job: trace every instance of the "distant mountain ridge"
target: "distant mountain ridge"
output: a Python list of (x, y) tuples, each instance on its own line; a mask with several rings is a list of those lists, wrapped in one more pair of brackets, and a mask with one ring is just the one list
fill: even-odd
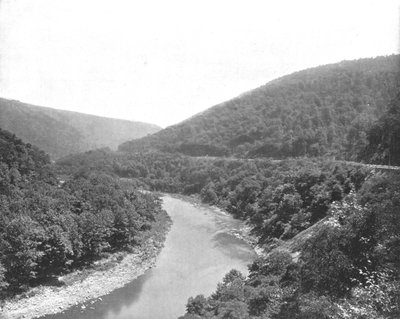
[(400, 63), (399, 54), (383, 57), (360, 59), (311, 68), (281, 77), (253, 90), (242, 94), (235, 98), (212, 107), (178, 124), (167, 128), (155, 134), (137, 140), (124, 143), (118, 149), (122, 151), (131, 152), (153, 149), (195, 156), (217, 156), (236, 155), (252, 157), (268, 157), (279, 158), (303, 156), (316, 156), (327, 155), (354, 160), (356, 155), (367, 143), (367, 132), (369, 128), (384, 111), (390, 100), (394, 98), (400, 86), (399, 67)]
[(35, 145), (47, 152), (52, 158), (56, 159), (69, 154), (86, 151), (93, 149), (105, 147), (116, 149), (118, 145), (126, 141), (142, 137), (159, 131), (161, 128), (157, 125), (139, 122), (108, 118), (92, 115), (32, 105), (13, 100), (0, 98), (0, 128), (4, 129), (15, 134), (25, 142)]

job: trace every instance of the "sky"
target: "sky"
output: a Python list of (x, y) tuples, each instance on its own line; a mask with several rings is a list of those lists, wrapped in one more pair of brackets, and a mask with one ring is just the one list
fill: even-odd
[(242, 1), (228, 0), (165, 0), (159, 1), (109, 0), (0, 0), (0, 96), (38, 105), (110, 117), (153, 123), (165, 127), (179, 122), (207, 108), (264, 84), (277, 77), (306, 68), (346, 60), (392, 54), (399, 51), (400, 0), (336, 0), (332, 1), (246, 0)]

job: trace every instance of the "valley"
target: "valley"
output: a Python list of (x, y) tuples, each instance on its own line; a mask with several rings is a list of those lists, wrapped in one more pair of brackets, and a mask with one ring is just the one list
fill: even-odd
[[(63, 147), (58, 141), (71, 143), (65, 152), (33, 144), (25, 133), (20, 137), (3, 129), (0, 130), (0, 294), (5, 318), (394, 319), (400, 316), (400, 96), (397, 66), (399, 55), (347, 61), (296, 72), (268, 83), (168, 128), (134, 139), (123, 132), (131, 131), (129, 127), (115, 131), (114, 150), (94, 143), (83, 148), (74, 131), (67, 129), (59, 136), (33, 129), (54, 145)], [(17, 132), (28, 132), (23, 123), (38, 123), (8, 115)], [(47, 304), (41, 292), (59, 293), (59, 302)], [(15, 102), (6, 102), (11, 113), (28, 109)], [(66, 126), (67, 120), (55, 111), (51, 118)], [(22, 306), (29, 299), (42, 310)], [(56, 287), (58, 277), (69, 281)], [(112, 135), (104, 125), (102, 134)], [(72, 135), (68, 138), (62, 136), (68, 130)], [(92, 135), (103, 142), (103, 135)]]

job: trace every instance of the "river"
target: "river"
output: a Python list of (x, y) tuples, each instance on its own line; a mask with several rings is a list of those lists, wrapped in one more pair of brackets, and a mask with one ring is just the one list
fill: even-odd
[(177, 318), (185, 312), (185, 305), (189, 297), (199, 294), (209, 295), (216, 289), (216, 285), (230, 269), (234, 268), (247, 274), (247, 266), (255, 257), (255, 253), (248, 244), (233, 234), (238, 232), (243, 223), (218, 210), (207, 206), (196, 205), (184, 199), (165, 195), (163, 199), (163, 206), (172, 219), (173, 224), (166, 238), (165, 246), (159, 256), (155, 267), (125, 286), (101, 298), (85, 304), (76, 306), (60, 314), (42, 317), (48, 319), (161, 319)]

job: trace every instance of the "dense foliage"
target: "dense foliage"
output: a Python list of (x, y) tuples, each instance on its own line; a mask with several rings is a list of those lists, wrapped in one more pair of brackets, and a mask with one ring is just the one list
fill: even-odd
[[(400, 177), (398, 173), (386, 173), (375, 176), (366, 181), (358, 193), (352, 192), (340, 202), (335, 202), (329, 210), (328, 218), (318, 224), (306, 240), (299, 257), (295, 258), (290, 251), (280, 248), (274, 250), (264, 258), (260, 258), (250, 265), (248, 279), (234, 269), (226, 275), (222, 283), (218, 285), (216, 292), (206, 299), (203, 295), (188, 299), (187, 312), (181, 319), (220, 318), (233, 318), (310, 319), (340, 319), (351, 318), (357, 319), (400, 318), (400, 261), (399, 257), (400, 237), (399, 195), (400, 189)], [(298, 241), (302, 234), (295, 237)]]
[(387, 110), (371, 128), (368, 132), (367, 138), (368, 142), (364, 150), (361, 151), (359, 157), (363, 160), (373, 163), (392, 165), (400, 165), (400, 93), (390, 104)]
[(400, 232), (399, 203), (400, 177), (397, 173), (373, 173), (371, 168), (324, 159), (244, 160), (224, 158), (194, 158), (176, 154), (154, 152), (130, 154), (99, 150), (66, 158), (58, 163), (60, 170), (69, 171), (97, 170), (102, 169), (119, 176), (133, 178), (143, 187), (155, 190), (199, 195), (203, 201), (223, 208), (236, 217), (246, 220), (269, 255), (256, 260), (250, 267), (248, 278), (234, 270), (228, 273), (210, 297), (199, 296), (190, 298), (187, 305), (187, 312), (182, 318), (272, 318), (276, 319), (297, 318), (367, 319), (380, 318), (398, 318), (400, 314)]
[(73, 153), (86, 151), (90, 149), (102, 147), (110, 147), (116, 149), (118, 145), (123, 142), (157, 132), (160, 128), (155, 125), (145, 123), (114, 119), (85, 114), (35, 106), (12, 100), (8, 100), (0, 98), (0, 127), (15, 134), (25, 142), (35, 145), (49, 154), (54, 159)]
[(347, 61), (306, 70), (282, 77), (263, 86), (224, 103), (213, 107), (179, 124), (167, 128), (153, 135), (122, 144), (119, 150), (130, 152), (154, 149), (197, 156), (206, 155), (212, 156), (235, 155), (254, 157), (265, 157), (282, 158), (286, 157), (330, 155), (354, 159), (356, 155), (366, 144), (366, 135), (369, 127), (384, 111), (390, 101), (397, 93), (399, 85), (399, 56), (393, 56)]
[(10, 133), (0, 130), (0, 295), (18, 292), (30, 286), (50, 280), (57, 275), (68, 272), (77, 267), (88, 264), (110, 252), (129, 249), (140, 242), (145, 231), (149, 230), (161, 211), (161, 203), (154, 195), (138, 192), (132, 183), (122, 181), (104, 173), (96, 172), (79, 173), (71, 176), (65, 181), (59, 181), (53, 171), (48, 156), (34, 147), (23, 142)]
[(352, 190), (359, 188), (367, 175), (366, 169), (332, 161), (310, 160), (305, 159), (276, 161), (266, 160), (246, 160), (203, 158), (194, 158), (176, 154), (154, 152), (130, 154), (116, 153), (105, 150), (98, 150), (66, 158), (58, 162), (60, 169), (69, 172), (87, 171), (91, 169), (95, 171), (102, 170), (123, 177), (134, 178), (139, 184), (152, 190), (168, 192), (182, 193), (187, 195), (198, 194), (204, 202), (219, 206), (236, 217), (247, 220), (253, 227), (253, 231), (263, 244), (275, 239), (288, 239), (325, 217), (331, 203), (341, 199)]

